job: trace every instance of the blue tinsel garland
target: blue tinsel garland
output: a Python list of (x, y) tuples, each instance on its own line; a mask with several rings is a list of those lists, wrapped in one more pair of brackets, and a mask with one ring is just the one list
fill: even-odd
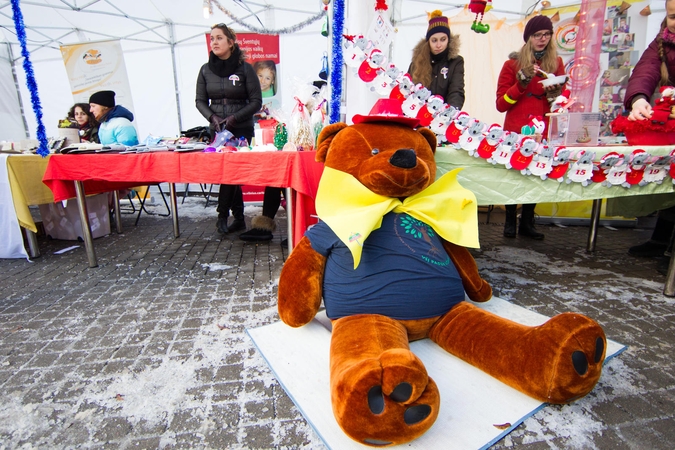
[(329, 123), (336, 123), (340, 121), (340, 108), (342, 92), (343, 50), (342, 44), (344, 25), (344, 0), (333, 0), (333, 7), (332, 47), (332, 63), (330, 69), (330, 78), (331, 96), (329, 106)]
[(48, 143), (44, 125), (42, 121), (42, 109), (39, 97), (32, 64), (29, 58), (30, 54), (27, 50), (25, 28), (23, 18), (19, 4), (19, 0), (11, 0), (11, 4), (13, 12), (13, 18), (18, 39), (21, 46), (21, 53), (24, 59), (23, 66), (26, 76), (26, 83), (31, 95), (31, 101), (37, 121), (37, 138), (39, 142), (38, 154), (44, 157), (49, 154)]

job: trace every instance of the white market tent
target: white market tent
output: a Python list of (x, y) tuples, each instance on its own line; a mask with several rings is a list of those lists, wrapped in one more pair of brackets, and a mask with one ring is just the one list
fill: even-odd
[[(305, 83), (317, 80), (323, 54), (330, 51), (331, 41), (321, 35), (321, 19), (299, 29), (295, 28), (322, 12), (322, 0), (220, 0), (212, 5), (213, 14), (206, 20), (203, 15), (203, 0), (21, 0), (20, 5), (26, 30), (27, 44), (38, 88), (47, 136), (56, 136), (58, 120), (63, 118), (74, 101), (59, 47), (68, 44), (120, 38), (130, 84), (139, 136), (176, 136), (182, 130), (207, 123), (194, 107), (195, 82), (199, 67), (207, 61), (205, 34), (213, 23), (224, 22), (238, 32), (255, 32), (260, 29), (289, 31), (280, 34), (281, 79), (284, 86), (292, 86), (297, 78)], [(523, 43), (518, 37), (522, 32), (520, 21), (537, 0), (493, 0), (495, 20), (506, 18), (506, 26), (514, 26), (513, 40), (489, 41), (491, 34), (477, 35), (468, 29), (472, 18), (460, 17), (466, 3), (444, 1), (388, 0), (388, 15), (395, 21), (396, 33), (388, 54), (390, 60), (403, 70), (407, 69), (412, 48), (426, 31), (427, 11), (440, 8), (447, 16), (457, 16), (457, 22), (451, 17), (451, 28), (462, 37), (462, 54), (466, 61), (467, 98), (468, 112), (483, 118), (482, 110), (494, 110), (494, 89), (485, 83), (485, 55), (475, 51), (481, 43), (488, 45), (499, 61)], [(3, 100), (0, 109), (0, 140), (17, 140), (36, 136), (36, 121), (27, 87), (20, 47), (16, 36), (10, 1), (0, 1), (0, 94)], [(345, 34), (365, 34), (374, 18), (374, 0), (345, 0)], [(345, 73), (344, 92), (347, 106), (341, 111), (348, 121), (354, 113), (366, 113), (377, 97), (366, 89), (365, 84)], [(657, 13), (646, 30), (657, 27), (664, 13), (662, 0), (653, 0), (651, 9)], [(290, 88), (282, 91), (282, 109), (291, 112), (293, 93)], [(499, 116), (494, 114), (489, 120), (500, 120)], [(496, 80), (497, 72), (489, 75)]]

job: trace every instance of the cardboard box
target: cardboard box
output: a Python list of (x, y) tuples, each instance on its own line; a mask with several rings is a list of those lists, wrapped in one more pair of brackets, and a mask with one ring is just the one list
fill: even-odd
[[(45, 234), (53, 239), (68, 240), (78, 240), (83, 241), (83, 233), (76, 199), (69, 199), (65, 208), (61, 202), (39, 205), (39, 209), (42, 217)], [(110, 234), (110, 210), (108, 200), (108, 193), (87, 197), (87, 206), (91, 230), (92, 238), (96, 238)]]

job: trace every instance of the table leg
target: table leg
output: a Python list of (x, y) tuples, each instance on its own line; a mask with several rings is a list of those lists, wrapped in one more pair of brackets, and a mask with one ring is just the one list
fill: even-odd
[(293, 242), (293, 232), (294, 228), (293, 213), (293, 201), (292, 199), (293, 189), (288, 186), (285, 190), (286, 205), (287, 219), (287, 235), (288, 235), (287, 239), (288, 253), (291, 253), (294, 245)]
[(37, 240), (36, 234), (30, 230), (22, 227), (21, 228), (25, 235), (28, 243), (29, 250), (29, 254), (31, 258), (36, 258), (40, 256), (40, 252)]
[(120, 204), (119, 191), (115, 190), (113, 193), (113, 203), (115, 222), (116, 229), (118, 234), (120, 234), (123, 232), (122, 228), (121, 217)]
[(663, 293), (666, 296), (671, 297), (675, 297), (675, 251), (671, 251), (670, 263), (666, 275), (666, 280)]
[(90, 225), (83, 185), (82, 181), (74, 181), (77, 199), (78, 208), (80, 216), (84, 243), (90, 268), (97, 267), (97, 260), (93, 246), (93, 242)]
[(591, 219), (588, 239), (587, 248), (587, 252), (595, 252), (595, 247), (599, 222), (600, 212), (602, 204), (603, 199), (594, 199), (592, 205)]
[(178, 238), (180, 235), (178, 219), (177, 212), (177, 202), (175, 184), (173, 183), (169, 183), (170, 193), (170, 203), (172, 216), (174, 235), (175, 238)]

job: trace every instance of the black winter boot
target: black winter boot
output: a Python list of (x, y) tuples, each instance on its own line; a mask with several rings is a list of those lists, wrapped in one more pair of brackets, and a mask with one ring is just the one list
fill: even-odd
[(239, 236), (240, 239), (246, 241), (268, 241), (273, 239), (273, 232), (276, 228), (276, 223), (273, 219), (263, 215), (259, 215), (254, 217), (251, 222), (251, 229)]
[(504, 231), (503, 233), (504, 237), (512, 238), (516, 237), (516, 227), (517, 205), (505, 205), (505, 209), (506, 213), (505, 220)]
[(228, 216), (222, 217), (219, 216), (217, 222), (216, 227), (219, 233), (223, 234), (227, 234), (229, 232), (228, 227)]
[(537, 240), (543, 240), (545, 236), (541, 233), (537, 232), (534, 226), (535, 220), (534, 216), (534, 212), (535, 204), (524, 204), (522, 207), (521, 219), (519, 224), (518, 233), (519, 235)]

